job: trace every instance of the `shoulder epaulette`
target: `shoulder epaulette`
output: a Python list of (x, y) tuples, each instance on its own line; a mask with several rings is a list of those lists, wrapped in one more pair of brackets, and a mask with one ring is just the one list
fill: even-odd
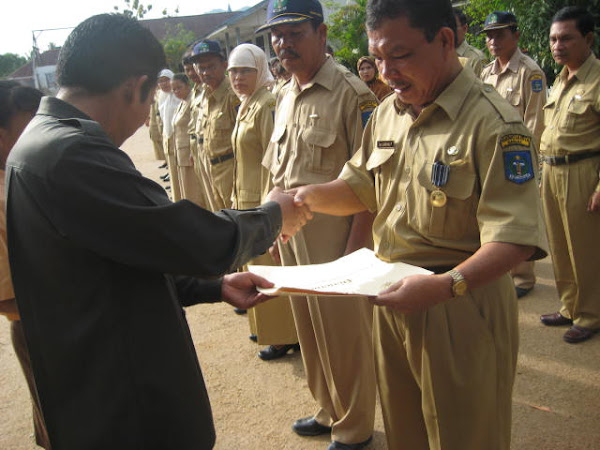
[(482, 83), (481, 92), (489, 101), (506, 123), (514, 123), (523, 122), (517, 110), (504, 99), (500, 95), (492, 85)]

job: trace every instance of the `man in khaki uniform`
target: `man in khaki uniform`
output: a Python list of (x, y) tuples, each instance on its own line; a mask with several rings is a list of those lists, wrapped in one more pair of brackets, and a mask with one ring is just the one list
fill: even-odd
[(146, 124), (149, 128), (149, 135), (153, 145), (156, 160), (164, 160), (166, 159), (163, 147), (162, 128), (162, 123), (158, 109), (158, 100), (157, 102), (158, 90), (154, 97), (154, 99), (151, 105), (149, 117)]
[(376, 254), (385, 261), (400, 261), (428, 268), (436, 275), (414, 275), (395, 283), (375, 298), (374, 337), (377, 377), (389, 450), (454, 450), (509, 449), (511, 432), (511, 397), (518, 351), (518, 324), (516, 296), (507, 270), (523, 259), (545, 257), (535, 170), (535, 147), (517, 112), (489, 86), (485, 85), (459, 63), (454, 44), (454, 18), (449, 0), (371, 0), (367, 7), (367, 27), (370, 53), (378, 59), (381, 73), (396, 91), (376, 109), (365, 130), (361, 150), (346, 164), (338, 180), (325, 184), (297, 189), (297, 202), (307, 204), (314, 212), (344, 215), (368, 209), (377, 213), (373, 228)]
[[(517, 29), (517, 21), (514, 15), (508, 12), (496, 11), (486, 17), (483, 30), (486, 34), (486, 41), (489, 51), (496, 58), (482, 70), (481, 78), (485, 83), (493, 85), (500, 94), (512, 104), (519, 113), (527, 127), (534, 137), (536, 149), (539, 149), (539, 143), (544, 126), (543, 107), (546, 97), (546, 80), (545, 75), (539, 66), (529, 57), (523, 54), (518, 47), (520, 33)], [(533, 289), (536, 280), (533, 262), (527, 261), (515, 266), (511, 272), (518, 298), (526, 295)], [(537, 162), (537, 156), (534, 152), (534, 157)]]
[[(273, 135), (263, 163), (272, 173), (274, 186), (289, 189), (309, 183), (325, 182), (335, 178), (345, 163), (359, 147), (364, 125), (378, 101), (364, 83), (325, 54), (327, 28), (323, 22), (322, 7), (317, 0), (290, 0), (286, 2), (270, 0), (267, 12), (267, 23), (258, 30), (271, 29), (273, 49), (292, 78), (279, 94)], [(365, 299), (349, 298), (342, 301), (314, 296), (292, 296), (292, 307), (309, 388), (319, 407), (314, 415), (294, 422), (293, 430), (300, 435), (331, 434), (333, 440), (328, 449), (362, 448), (370, 441), (373, 430), (375, 409), (375, 379), (371, 338), (372, 308)], [(313, 221), (285, 245), (279, 245), (283, 265), (294, 265), (329, 262), (340, 257), (347, 251), (362, 247), (370, 226), (370, 217), (331, 217), (316, 214)], [(364, 230), (359, 229), (364, 220), (368, 221)]]
[(594, 39), (594, 20), (592, 15), (583, 8), (568, 7), (561, 10), (554, 16), (550, 31), (550, 46), (555, 61), (564, 67), (555, 82), (546, 105), (546, 128), (542, 136), (541, 151), (544, 164), (542, 184), (542, 198), (550, 248), (552, 253), (556, 283), (562, 305), (557, 313), (541, 315), (541, 322), (548, 326), (573, 325), (563, 337), (566, 342), (577, 343), (591, 338), (600, 328), (600, 278), (598, 274), (600, 211), (600, 65), (591, 49)]
[(190, 150), (192, 157), (194, 169), (198, 184), (198, 189), (196, 190), (195, 201), (199, 206), (210, 210), (210, 203), (207, 197), (211, 191), (207, 182), (208, 177), (204, 165), (200, 160), (200, 156), (199, 145), (196, 128), (199, 122), (198, 118), (201, 114), (200, 110), (201, 98), (203, 91), (203, 87), (202, 82), (199, 76), (195, 71), (191, 57), (193, 52), (191, 50), (183, 56), (182, 64), (184, 68), (184, 72), (193, 83), (190, 101), (190, 121), (188, 125), (188, 131), (190, 142)]
[(454, 11), (457, 29), (456, 36), (456, 41), (457, 45), (456, 50), (459, 56), (467, 59), (467, 64), (474, 72), (479, 77), (481, 73), (486, 60), (485, 54), (480, 50), (470, 45), (466, 41), (465, 36), (468, 30), (467, 18), (463, 11), (459, 8), (455, 8)]
[(201, 115), (198, 119), (197, 133), (199, 145), (207, 171), (212, 194), (209, 198), (213, 212), (231, 207), (231, 194), (233, 186), (233, 162), (234, 154), (231, 145), (231, 134), (234, 128), (239, 100), (232, 90), (228, 79), (225, 75), (227, 62), (222, 54), (218, 41), (204, 40), (194, 46), (192, 58), (195, 69), (205, 86), (205, 90), (200, 106)]

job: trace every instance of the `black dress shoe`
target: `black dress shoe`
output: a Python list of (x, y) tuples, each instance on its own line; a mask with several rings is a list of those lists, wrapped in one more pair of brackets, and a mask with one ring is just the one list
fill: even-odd
[(280, 346), (271, 345), (260, 351), (258, 353), (259, 358), (266, 361), (280, 358), (286, 355), (289, 350), (293, 350), (297, 351), (301, 350), (299, 344), (288, 344)]
[(166, 185), (168, 186), (165, 186), (165, 190), (171, 190), (171, 186), (170, 185)]
[(306, 417), (295, 421), (292, 427), (293, 431), (302, 436), (316, 436), (324, 434), (331, 434), (331, 427), (320, 424), (312, 417)]
[(168, 182), (170, 181), (170, 177), (168, 174), (166, 177), (162, 178), (163, 182)]
[(159, 169), (163, 169), (168, 167), (167, 161), (166, 163), (165, 161), (162, 165), (158, 166)]
[(575, 325), (573, 325), (563, 336), (564, 341), (568, 343), (574, 344), (582, 342), (587, 340), (591, 338), (598, 330), (589, 329)]
[(521, 298), (525, 296), (531, 292), (533, 288), (533, 287), (528, 288), (516, 287), (515, 288), (517, 298)]
[(257, 342), (258, 338), (256, 334), (251, 334), (250, 336), (249, 334), (249, 339), (254, 342)]
[(572, 325), (573, 321), (570, 319), (563, 316), (558, 312), (553, 313), (541, 315), (540, 319), (543, 324), (547, 326), (557, 326)]
[(160, 179), (165, 180), (169, 177), (169, 174), (167, 173), (163, 175), (162, 175), (159, 177)]
[(327, 450), (357, 450), (362, 449), (371, 443), (372, 439), (372, 436), (366, 440), (362, 442), (353, 444), (348, 444), (342, 443), (338, 441), (332, 441)]
[(239, 315), (243, 315), (247, 313), (247, 311), (246, 309), (238, 308), (234, 308), (234, 312)]

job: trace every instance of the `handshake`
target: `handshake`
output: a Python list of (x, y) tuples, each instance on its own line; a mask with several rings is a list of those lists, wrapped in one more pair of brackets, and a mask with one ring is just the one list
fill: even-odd
[(305, 203), (299, 202), (295, 197), (295, 190), (284, 192), (282, 189), (275, 187), (266, 197), (265, 201), (272, 201), (276, 202), (280, 205), (282, 214), (282, 223), (281, 238), (285, 243), (300, 230), (307, 222), (314, 217), (310, 209)]

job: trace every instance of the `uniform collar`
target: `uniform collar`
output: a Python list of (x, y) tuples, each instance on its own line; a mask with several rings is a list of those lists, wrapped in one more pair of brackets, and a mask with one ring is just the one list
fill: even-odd
[(227, 94), (230, 89), (230, 82), (227, 76), (226, 76), (216, 90), (210, 93), (210, 96), (212, 96), (218, 101), (222, 100)]
[(37, 113), (39, 115), (47, 115), (56, 117), (60, 119), (80, 119), (92, 121), (94, 120), (72, 105), (55, 97), (46, 96), (42, 98)]
[[(318, 84), (331, 91), (334, 86), (334, 78), (336, 71), (336, 64), (333, 60), (330, 55), (327, 55), (325, 61), (314, 76), (312, 80), (307, 84), (304, 90), (310, 89), (313, 85)], [(296, 91), (300, 90), (296, 80), (293, 76), (292, 78), (293, 82), (293, 86)]]
[[(418, 118), (423, 118), (429, 116), (432, 109), (438, 107), (444, 110), (450, 119), (454, 121), (460, 112), (463, 104), (470, 90), (477, 79), (472, 70), (463, 68), (456, 77), (440, 94), (433, 103), (422, 110)], [(398, 114), (408, 113), (408, 105), (401, 103), (397, 97), (393, 103)]]
[(506, 70), (510, 70), (514, 73), (518, 73), (519, 65), (520, 60), (523, 55), (519, 48), (517, 47), (504, 70), (501, 70), (500, 65), (498, 58), (495, 59), (493, 63), (492, 73), (496, 75), (508, 71)]
[(456, 49), (457, 54), (460, 56), (464, 56), (465, 53), (468, 47), (468, 45), (465, 39)]
[[(588, 57), (584, 62), (575, 72), (573, 76), (579, 80), (583, 82), (587, 78), (591, 71), (596, 61), (596, 57), (593, 50)], [(568, 73), (568, 69), (565, 65), (558, 76), (563, 82), (567, 82)]]

